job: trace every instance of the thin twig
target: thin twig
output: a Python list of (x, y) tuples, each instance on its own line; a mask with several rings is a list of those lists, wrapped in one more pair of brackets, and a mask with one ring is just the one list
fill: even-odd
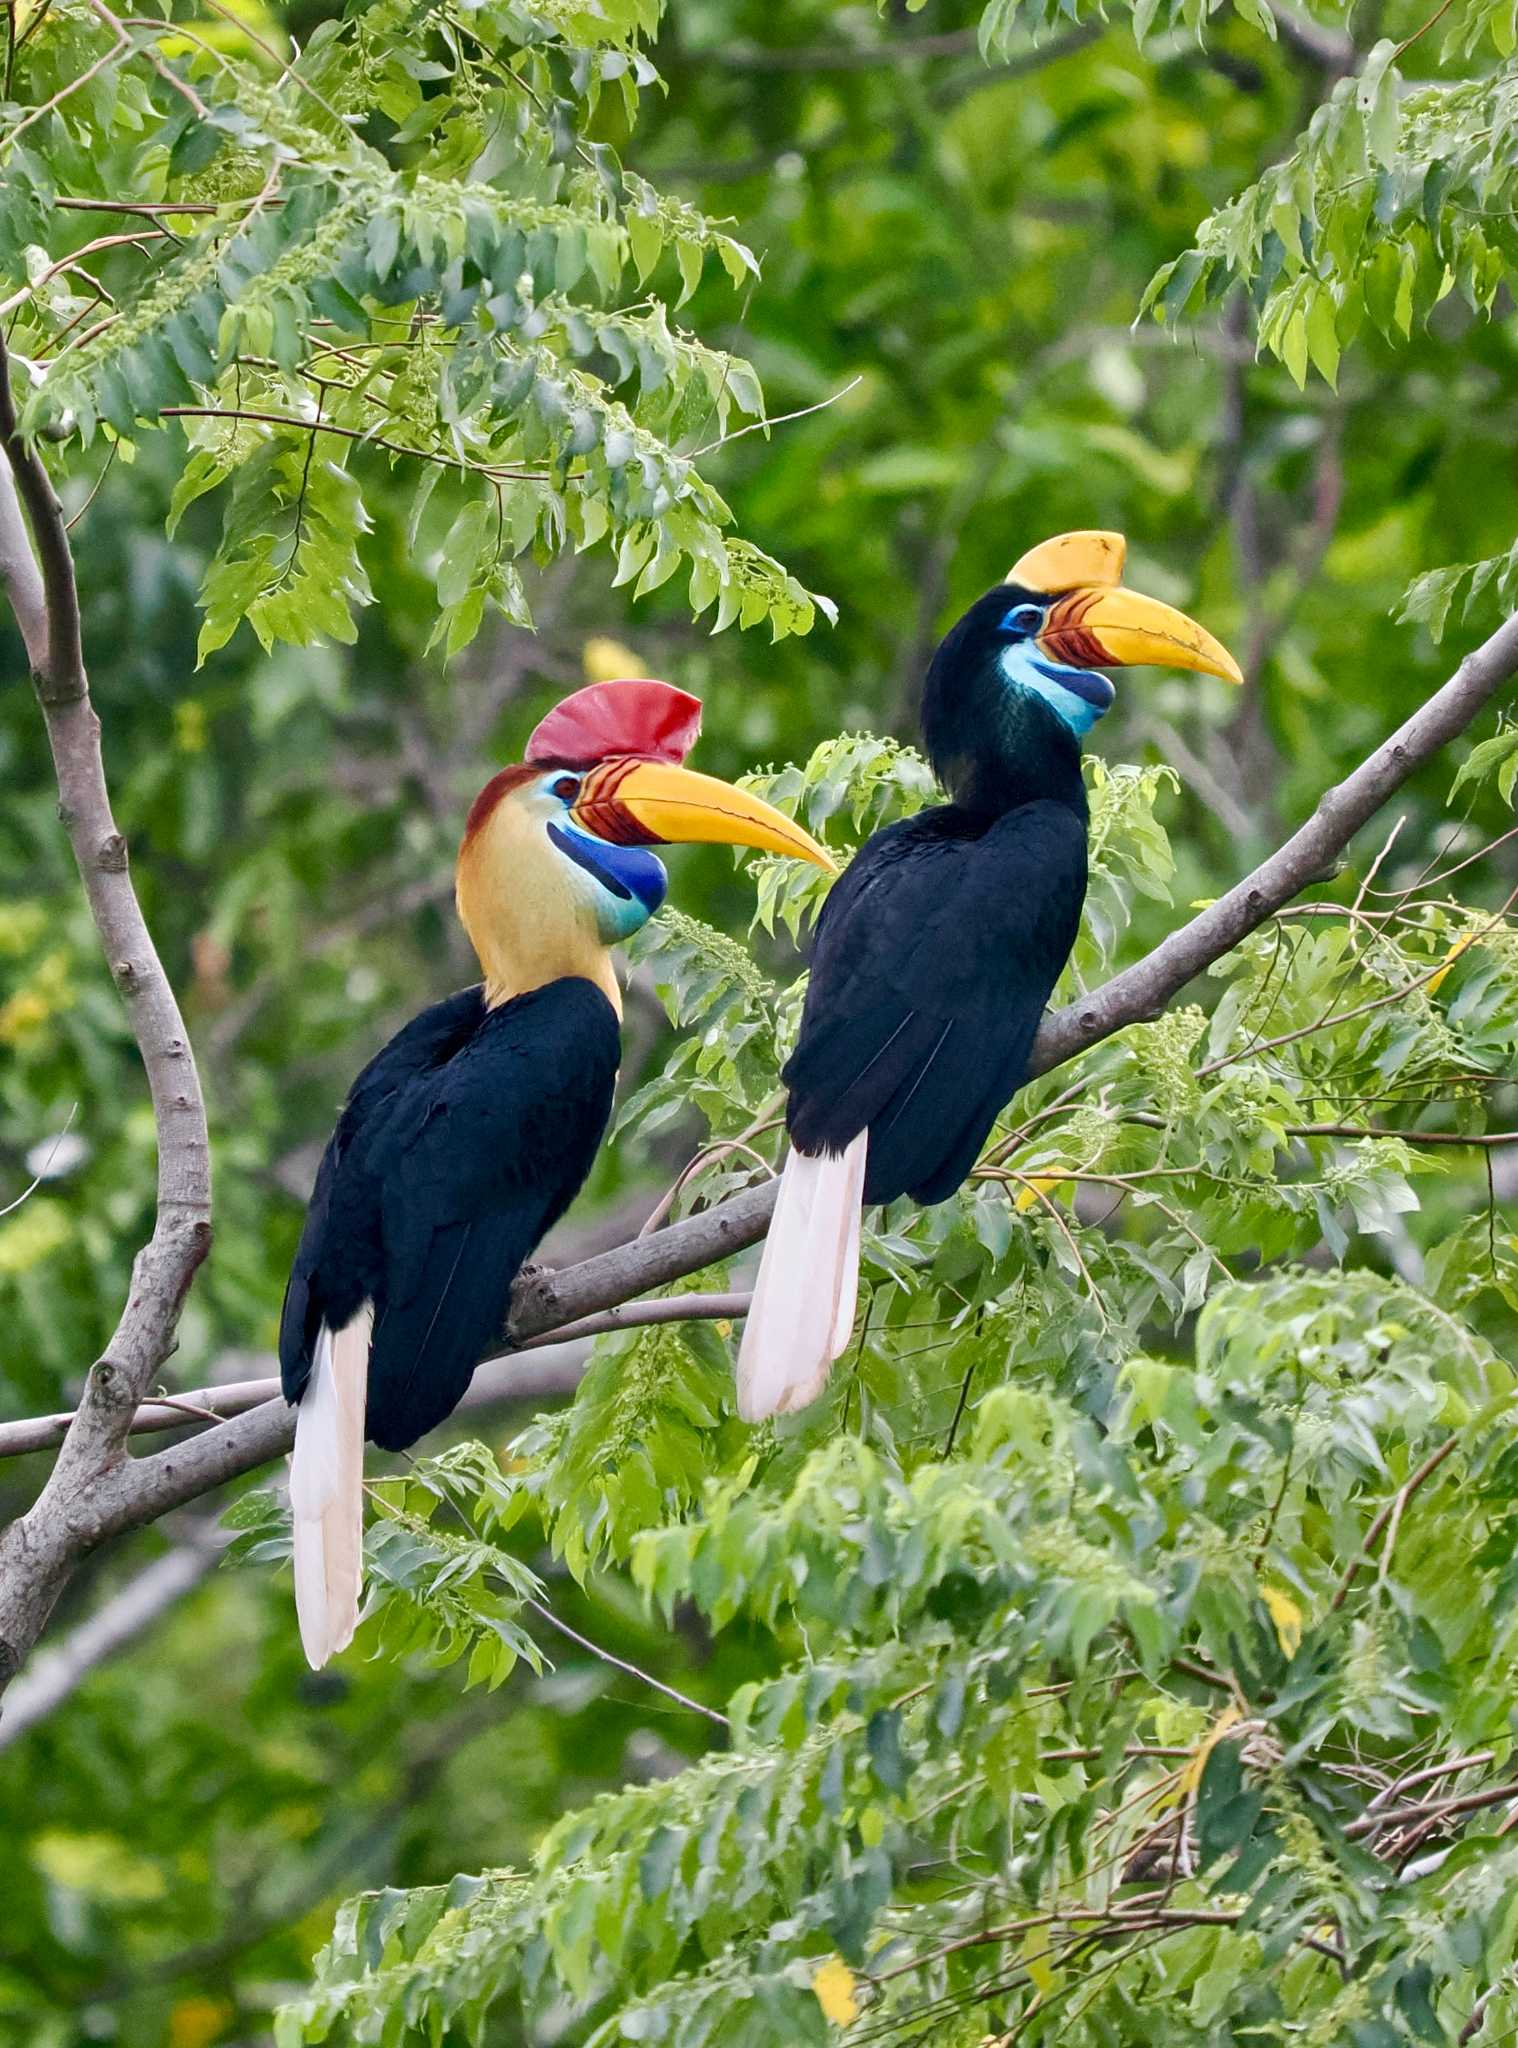
[[(136, 45), (126, 33), (126, 24), (101, 0), (88, 0), (92, 10), (133, 51), (144, 56), (163, 80), (189, 104), (193, 112), (203, 121), (210, 120), (210, 110), (191, 85), (177, 74), (157, 53), (150, 44)], [(170, 25), (164, 22), (149, 21), (143, 24), (156, 35), (162, 35)]]
[(160, 409), (159, 418), (194, 417), (265, 424), (315, 435), (332, 435), (468, 474), (478, 474), (494, 480), (548, 481), (549, 471), (474, 462), (429, 450), (411, 447), (378, 436), (367, 430), (350, 428), (318, 418), (308, 419), (258, 409), (190, 406), (168, 406)]
[(79, 211), (93, 211), (150, 218), (179, 215), (191, 216), (219, 214), (231, 206), (250, 203), (246, 201), (210, 202), (175, 201), (112, 201), (107, 199), (60, 196), (55, 203), (61, 209)]
[(1343, 1830), (1347, 1838), (1355, 1839), (1414, 1822), (1444, 1819), (1455, 1815), (1482, 1810), (1518, 1798), (1518, 1780), (1446, 1799), (1414, 1803), (1401, 1808), (1372, 1814), (1368, 1812)]
[(690, 1180), (705, 1167), (716, 1163), (736, 1151), (742, 1151), (754, 1160), (767, 1178), (775, 1178), (775, 1169), (748, 1141), (783, 1122), (782, 1116), (763, 1116), (753, 1121), (738, 1137), (702, 1147), (684, 1166), (674, 1182), (656, 1204), (638, 1233), (640, 1237), (648, 1236), (661, 1227)]
[(1418, 42), (1449, 10), (1455, 0), (1440, 0), (1440, 4), (1431, 16), (1397, 45), (1392, 54), (1391, 62), (1398, 62), (1408, 49)]
[(125, 36), (117, 24), (117, 42), (75, 77), (71, 79), (45, 102), (33, 109), (0, 136), (0, 142), (9, 147), (29, 128), (60, 106), (108, 66), (119, 61), (133, 50), (131, 39)]
[(32, 1196), (48, 1177), (59, 1146), (70, 1130), (79, 1106), (77, 1100), (71, 1106), (68, 1117), (64, 1125), (55, 1135), (43, 1166), (22, 1194), (0, 1209), (0, 1218), (6, 1217), (22, 1206)]
[(1329, 1605), (1329, 1612), (1335, 1612), (1342, 1606), (1363, 1564), (1369, 1560), (1379, 1538), (1391, 1523), (1393, 1536), (1408, 1501), (1459, 1445), (1459, 1436), (1453, 1433), (1427, 1457), (1373, 1520), (1361, 1550), (1348, 1566)]
[(1031, 1192), (1042, 1208), (1048, 1212), (1062, 1233), (1101, 1320), (1103, 1330), (1110, 1330), (1111, 1322), (1102, 1297), (1074, 1235), (1059, 1209), (1040, 1185), (1037, 1178), (1007, 1170), (1005, 1178), (1019, 1183)]
[(731, 1721), (724, 1714), (686, 1695), (632, 1663), (599, 1646), (564, 1622), (545, 1605), (533, 1598), (527, 1598), (523, 1604), (556, 1630), (592, 1655), (672, 1700), (688, 1711), (704, 1717), (727, 1731), (731, 1731)]
[(1494, 1761), (1495, 1751), (1483, 1750), (1468, 1755), (1446, 1760), (1402, 1775), (1389, 1782), (1371, 1799), (1367, 1811), (1373, 1811), (1417, 1786), (1473, 1768), (1484, 1766)]
[(96, 480), (78, 511), (69, 518), (66, 525), (66, 531), (71, 534), (83, 519), (94, 502), (111, 471), (117, 456), (119, 444), (113, 442)]
[[(1506, 831), (1478, 850), (1438, 873), (1421, 875), (1414, 887), (1438, 888), (1469, 867), (1487, 858), (1518, 836), (1518, 825)], [(1409, 892), (1405, 890), (1370, 891), (1375, 895), (1404, 901)]]
[(0, 303), (0, 318), (5, 317), (24, 303), (56, 276), (77, 266), (87, 257), (121, 246), (140, 246), (168, 238), (163, 230), (155, 228), (100, 237), (54, 262), (37, 276)]
[(837, 391), (821, 400), (778, 416), (761, 418), (729, 433), (724, 433), (715, 440), (693, 451), (687, 459), (695, 462), (752, 432), (763, 431), (816, 414), (838, 403), (863, 381), (863, 373), (859, 373)]
[(1518, 1132), (1506, 1131), (1492, 1133), (1468, 1134), (1409, 1131), (1386, 1126), (1330, 1123), (1313, 1123), (1284, 1126), (1287, 1134), (1294, 1137), (1342, 1137), (1358, 1139), (1395, 1139), (1413, 1146), (1450, 1146), (1460, 1148), (1497, 1148), (1518, 1143)]
[(296, 67), (256, 31), (245, 16), (238, 14), (218, 0), (205, 0), (208, 6), (247, 38), (279, 67), (283, 79), (288, 79), (311, 97), (343, 133), (347, 132), (343, 116)]
[[(1250, 1046), (1248, 1055), (1253, 1057), (1383, 1009), (1401, 1001), (1447, 971), (1450, 961), (1444, 959), (1394, 989), (1345, 1011), (1326, 1013), (1311, 1023)], [(1467, 944), (1474, 944), (1498, 926), (1518, 899), (1517, 885), (1494, 914), (1471, 934)], [(1238, 1063), (1243, 1054), (1230, 1052), (1205, 1063), (1196, 1070), (1197, 1078), (1205, 1078), (1224, 1067)]]
[[(485, 1359), (481, 1368), (533, 1350), (575, 1342), (621, 1330), (698, 1321), (740, 1320), (748, 1313), (752, 1294), (744, 1292), (681, 1295), (620, 1305), (525, 1338), (510, 1350)], [(277, 1375), (193, 1388), (177, 1395), (153, 1394), (139, 1405), (129, 1425), (129, 1434), (152, 1434), (183, 1427), (187, 1421), (223, 1422), (281, 1398)], [(77, 1410), (0, 1424), (0, 1460), (33, 1454), (61, 1442)]]

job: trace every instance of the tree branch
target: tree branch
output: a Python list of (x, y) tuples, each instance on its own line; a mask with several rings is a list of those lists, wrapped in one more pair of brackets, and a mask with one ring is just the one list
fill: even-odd
[[(42, 460), (19, 431), (5, 347), (0, 340), (0, 573), (23, 635), (55, 768), (62, 820), (68, 832), (91, 913), (149, 1080), (158, 1144), (157, 1205), (153, 1235), (134, 1263), (130, 1293), (107, 1350), (88, 1375), (83, 1399), (46, 1488), (32, 1510), (0, 1534), (0, 1686), (7, 1682), (36, 1639), (74, 1563), (91, 1546), (90, 1517), (79, 1512), (105, 1474), (118, 1467), (132, 1416), (169, 1351), (182, 1302), (210, 1241), (210, 1164), (204, 1107), (182, 1015), (145, 923), (128, 871), (126, 843), (116, 828), (104, 775), (98, 720), (90, 703), (72, 558), (63, 512)], [(22, 506), (31, 532), (31, 549), (22, 548)]]
[[(772, 1185), (742, 1193), (712, 1210), (558, 1271), (534, 1270), (517, 1282), (508, 1337), (516, 1351), (551, 1332), (562, 1342), (568, 1329), (614, 1311), (643, 1293), (683, 1277), (752, 1244), (764, 1235), (773, 1201)], [(73, 1517), (89, 1531), (88, 1547), (147, 1523), (288, 1451), (293, 1440), (294, 1413), (282, 1400), (272, 1399), (199, 1435), (142, 1458), (123, 1460), (72, 1506)], [(664, 1321), (689, 1312), (678, 1297), (667, 1304), (643, 1304), (672, 1311)], [(619, 1316), (613, 1327), (635, 1319)]]
[[(617, 1330), (693, 1321), (739, 1319), (747, 1315), (752, 1298), (749, 1292), (682, 1295), (616, 1306), (520, 1340), (508, 1351), (490, 1355), (480, 1364), (460, 1407), (572, 1390), (580, 1370), (562, 1387), (562, 1370), (535, 1373), (517, 1363), (524, 1354), (541, 1349), (568, 1347)], [(129, 1427), (130, 1434), (153, 1434), (227, 1420), (280, 1398), (280, 1380), (275, 1373), (259, 1378), (215, 1383), (177, 1394), (150, 1397), (137, 1408)], [(65, 1411), (0, 1425), (0, 1460), (52, 1448), (64, 1437), (76, 1411)]]
[(1461, 663), (1455, 674), (1361, 765), (1323, 796), (1311, 818), (1257, 869), (1134, 966), (1113, 978), (1085, 999), (1046, 1019), (1035, 1042), (1029, 1072), (1039, 1076), (1128, 1024), (1155, 1019), (1176, 994), (1312, 882), (1325, 879), (1353, 836), (1425, 762), (1468, 726), (1518, 670), (1518, 617), (1513, 617)]
[[(1322, 798), (1311, 819), (1256, 870), (1134, 966), (1045, 1022), (1035, 1042), (1029, 1076), (1042, 1075), (1133, 1022), (1153, 1020), (1176, 994), (1308, 885), (1325, 877), (1356, 832), (1408, 778), (1472, 721), (1518, 670), (1518, 621), (1515, 616), (1461, 663), (1454, 675), (1354, 772)], [(507, 1335), (514, 1348), (617, 1308), (755, 1244), (767, 1229), (777, 1189), (773, 1180), (673, 1225), (562, 1269), (529, 1271), (517, 1281)], [(66, 1484), (56, 1505), (74, 1530), (78, 1551), (147, 1523), (282, 1454), (293, 1439), (293, 1416), (283, 1402), (271, 1400), (189, 1439), (139, 1459), (120, 1458), (85, 1488)]]
[(1270, 0), (1270, 9), (1282, 41), (1307, 60), (1323, 69), (1333, 81), (1346, 75), (1356, 67), (1357, 51), (1353, 36), (1316, 21), (1280, 0)]
[(22, 514), (14, 482), (0, 456), (0, 581), (10, 602), (34, 674), (46, 663), (48, 639), (47, 603), (42, 578)]
[[(0, 1752), (60, 1707), (95, 1670), (159, 1622), (181, 1600), (194, 1591), (215, 1566), (228, 1538), (212, 1515), (192, 1527), (171, 1550), (143, 1569), (53, 1649), (44, 1652), (7, 1692), (0, 1728)], [(572, 1395), (591, 1355), (589, 1343), (544, 1338), (529, 1361), (517, 1353), (484, 1362), (454, 1412), (461, 1415)], [(181, 1397), (186, 1404), (204, 1399), (225, 1416), (268, 1402), (278, 1390), (278, 1379), (222, 1383)], [(149, 1403), (138, 1411), (133, 1430), (181, 1427), (192, 1417)], [(43, 1442), (26, 1448), (52, 1448), (72, 1417), (66, 1415), (7, 1427), (11, 1430), (39, 1430), (53, 1423), (61, 1426)], [(162, 1411), (163, 1421), (144, 1419)]]

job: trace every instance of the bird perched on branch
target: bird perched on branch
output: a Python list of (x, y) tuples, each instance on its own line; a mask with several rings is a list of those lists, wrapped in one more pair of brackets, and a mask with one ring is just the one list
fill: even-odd
[(862, 1204), (909, 1194), (922, 1204), (945, 1201), (968, 1176), (998, 1116), (1025, 1079), (1037, 1025), (1076, 938), (1087, 883), (1087, 811), (1080, 742), (1115, 699), (1102, 669), (1143, 663), (1206, 672), (1240, 683), (1239, 666), (1214, 638), (1175, 609), (1122, 587), (1123, 536), (1086, 530), (1054, 537), (1022, 556), (1005, 582), (976, 601), (939, 644), (926, 676), (921, 722), (927, 756), (951, 801), (874, 834), (829, 894), (819, 921), (798, 1045), (785, 1070), (791, 1145), (743, 1339), (738, 1370), (738, 1409), (750, 1421), (812, 1402), (849, 1338), (855, 1313)]
[(402, 1450), (444, 1419), (462, 1397), (478, 1360), (502, 1334), (516, 1272), (585, 1182), (608, 1121), (619, 1059), (621, 1002), (611, 953), (659, 908), (668, 878), (651, 845), (711, 841), (792, 854), (830, 868), (828, 855), (804, 830), (756, 797), (681, 765), (699, 730), (699, 700), (660, 681), (595, 683), (556, 706), (531, 735), (524, 762), (497, 773), (470, 810), (457, 863), (457, 911), (481, 964), (483, 981), (432, 1006), (403, 1028), (358, 1077), (321, 1163), (283, 1306), (279, 1344), (283, 1393), (299, 1406), (291, 1478), (297, 1604), (303, 1648), (315, 1668), (351, 1640), (361, 1582), (363, 1440)]

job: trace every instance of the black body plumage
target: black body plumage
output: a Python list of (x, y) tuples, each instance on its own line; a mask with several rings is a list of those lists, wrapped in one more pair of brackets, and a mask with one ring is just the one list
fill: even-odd
[(563, 977), (492, 1009), (475, 986), (432, 1006), (403, 1028), (359, 1075), (323, 1157), (284, 1301), (279, 1344), (283, 1392), (297, 1402), (306, 1388), (319, 1327), (340, 1328), (369, 1300), (374, 1307), (365, 1433), (381, 1448), (403, 1450), (442, 1420), (461, 1399), (478, 1360), (502, 1331), (516, 1272), (583, 1186), (609, 1119), (620, 1052), (619, 1022), (605, 995), (588, 980)]
[(954, 801), (873, 834), (829, 895), (817, 927), (811, 976), (796, 1050), (786, 1068), (789, 1134), (801, 1152), (838, 1154), (867, 1126), (869, 1137), (865, 1201), (882, 1203), (905, 1193), (926, 1204), (947, 1199), (970, 1172), (999, 1114), (1025, 1079), (1033, 1036), (1077, 935), (1087, 882), (1087, 810), (1077, 738), (1041, 698), (1010, 687), (998, 667), (997, 623), (1024, 593), (1002, 585), (974, 605), (940, 645), (925, 682), (922, 728), (931, 763)]
[(865, 1200), (884, 1203), (906, 1192), (925, 1204), (947, 1199), (972, 1168), (999, 1113), (1024, 1080), (1034, 1033), (1076, 936), (1087, 881), (1084, 825), (1066, 805), (1046, 801), (1023, 805), (990, 823), (950, 804), (874, 834), (830, 893), (819, 926), (798, 1046), (786, 1068), (791, 1140), (805, 1152), (840, 1152), (863, 1128), (870, 1131)]

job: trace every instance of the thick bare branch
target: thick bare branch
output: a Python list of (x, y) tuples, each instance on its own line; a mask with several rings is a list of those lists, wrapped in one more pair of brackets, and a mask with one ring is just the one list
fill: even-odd
[[(607, 1317), (606, 1328), (631, 1324), (636, 1318), (609, 1314), (644, 1292), (685, 1276), (758, 1241), (767, 1227), (774, 1191), (768, 1186), (743, 1193), (710, 1211), (558, 1271), (534, 1270), (518, 1282), (508, 1336), (517, 1349), (553, 1333), (560, 1342), (574, 1329), (583, 1332), (591, 1318)], [(143, 1525), (288, 1451), (293, 1440), (293, 1411), (281, 1400), (270, 1400), (195, 1437), (142, 1458), (121, 1461), (74, 1510), (89, 1526), (91, 1544)], [(640, 1305), (645, 1313), (657, 1307), (666, 1321), (690, 1314), (684, 1301)], [(725, 1297), (723, 1312), (740, 1312)]]
[(1157, 1018), (1174, 996), (1310, 883), (1326, 878), (1351, 839), (1413, 773), (1469, 725), (1518, 670), (1518, 618), (1512, 618), (1461, 663), (1455, 674), (1361, 765), (1323, 796), (1311, 818), (1256, 870), (1136, 964), (1081, 1001), (1046, 1019), (1034, 1045), (1032, 1073), (1043, 1074), (1129, 1023)]
[[(681, 1322), (742, 1319), (749, 1312), (750, 1292), (683, 1295), (620, 1305), (521, 1339), (508, 1351), (490, 1356), (480, 1364), (460, 1407), (475, 1407), (486, 1401), (527, 1398), (572, 1388), (578, 1378), (578, 1369), (565, 1388), (562, 1367), (535, 1370), (520, 1363), (525, 1354), (551, 1348), (557, 1355), (598, 1335), (620, 1330)], [(279, 1398), (280, 1382), (272, 1358), (265, 1377), (216, 1383), (172, 1395), (155, 1395), (140, 1405), (130, 1423), (130, 1434), (153, 1434), (227, 1420)], [(75, 1411), (65, 1411), (0, 1425), (0, 1460), (53, 1448), (67, 1433)]]
[(20, 508), (14, 481), (4, 457), (0, 454), (0, 582), (11, 605), (33, 672), (39, 670), (46, 661), (48, 638), (46, 599), (41, 575)]
[(1357, 52), (1353, 37), (1317, 21), (1281, 0), (1272, 0), (1270, 9), (1282, 41), (1307, 60), (1321, 68), (1333, 82), (1356, 68)]
[[(209, 1576), (229, 1538), (212, 1515), (191, 1528), (172, 1549), (139, 1572), (57, 1645), (41, 1654), (7, 1692), (0, 1728), (0, 1752), (60, 1707), (94, 1671), (160, 1621)], [(477, 1371), (455, 1413), (488, 1416), (489, 1411), (572, 1395), (591, 1356), (589, 1342), (544, 1338), (529, 1357), (513, 1354), (485, 1362)], [(278, 1380), (226, 1382), (180, 1398), (186, 1403), (209, 1402), (217, 1413), (232, 1415), (269, 1402)], [(134, 1429), (182, 1427), (192, 1417), (146, 1403), (134, 1423)], [(69, 1416), (9, 1427), (30, 1430), (55, 1420), (66, 1428)], [(51, 1448), (58, 1439), (54, 1434), (43, 1447)], [(163, 1421), (147, 1420), (159, 1411)]]
[[(198, 1421), (210, 1422), (228, 1419), (273, 1398), (279, 1391), (278, 1377), (265, 1376), (253, 1379), (212, 1384), (167, 1397), (147, 1399), (137, 1407), (129, 1427), (129, 1434), (148, 1434), (191, 1427)], [(66, 1410), (0, 1425), (0, 1458), (26, 1456), (56, 1447), (65, 1437), (77, 1411)]]
[[(57, 776), (61, 810), (108, 967), (123, 1000), (150, 1085), (159, 1153), (157, 1210), (153, 1235), (135, 1260), (129, 1297), (106, 1352), (93, 1368), (49, 1484), (34, 1508), (0, 1535), (0, 1685), (6, 1681), (34, 1642), (75, 1560), (89, 1547), (89, 1515), (79, 1509), (120, 1457), (131, 1418), (170, 1349), (182, 1301), (210, 1242), (210, 1164), (204, 1107), (183, 1018), (146, 926), (128, 871), (126, 845), (115, 824), (104, 775), (99, 722), (90, 703), (72, 558), (62, 509), (40, 456), (19, 432), (6, 352), (0, 341), (0, 553), (0, 573), (22, 629)], [(12, 548), (22, 537), (17, 498), (32, 532), (32, 568)], [(39, 633), (38, 586), (45, 629)]]

